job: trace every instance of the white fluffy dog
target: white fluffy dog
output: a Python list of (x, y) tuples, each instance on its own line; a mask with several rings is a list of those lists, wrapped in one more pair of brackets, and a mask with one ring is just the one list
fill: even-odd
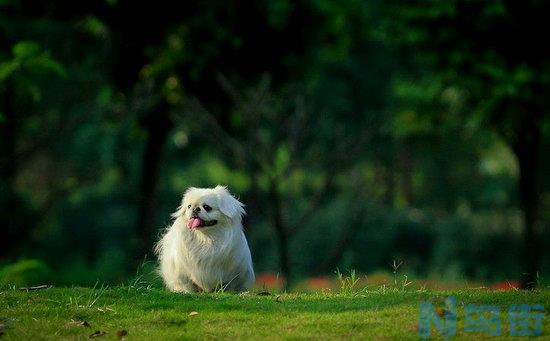
[(242, 217), (245, 213), (243, 204), (235, 198), (222, 185), (214, 188), (190, 188), (185, 192), (181, 205), (173, 215), (175, 219), (155, 248), (160, 262), (160, 272), (167, 287), (174, 292), (209, 292), (221, 289), (228, 291), (244, 291), (249, 289), (255, 280), (250, 251), (242, 227)]

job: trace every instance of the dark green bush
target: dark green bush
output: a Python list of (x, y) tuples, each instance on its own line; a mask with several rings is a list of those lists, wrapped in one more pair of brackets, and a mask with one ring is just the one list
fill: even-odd
[(20, 287), (47, 284), (51, 283), (53, 276), (52, 271), (46, 263), (40, 260), (32, 259), (22, 260), (15, 263), (4, 266), (0, 271), (0, 285), (14, 285)]

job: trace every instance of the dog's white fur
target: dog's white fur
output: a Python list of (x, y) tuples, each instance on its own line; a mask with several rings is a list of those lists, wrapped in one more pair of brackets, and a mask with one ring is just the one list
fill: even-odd
[[(185, 193), (181, 204), (173, 215), (174, 221), (156, 246), (155, 250), (158, 255), (160, 263), (160, 273), (167, 287), (174, 292), (192, 292), (203, 291), (210, 292), (221, 288), (228, 291), (244, 291), (249, 289), (253, 284), (255, 280), (250, 251), (242, 228), (242, 217), (245, 213), (243, 204), (231, 195), (224, 186), (218, 186), (214, 188), (189, 188)], [(218, 220), (216, 225), (192, 229), (187, 225), (193, 215), (193, 211), (196, 207), (203, 208), (205, 204), (212, 208), (208, 213), (204, 208), (195, 214), (204, 221)]]

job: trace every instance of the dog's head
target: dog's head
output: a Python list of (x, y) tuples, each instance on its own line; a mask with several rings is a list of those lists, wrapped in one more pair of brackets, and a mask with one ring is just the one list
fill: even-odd
[(190, 187), (185, 193), (181, 205), (173, 215), (174, 218), (183, 217), (186, 221), (186, 226), (190, 229), (201, 229), (219, 227), (226, 225), (240, 225), (243, 215), (245, 214), (244, 205), (229, 193), (226, 187), (222, 186), (218, 186), (214, 188), (200, 188)]

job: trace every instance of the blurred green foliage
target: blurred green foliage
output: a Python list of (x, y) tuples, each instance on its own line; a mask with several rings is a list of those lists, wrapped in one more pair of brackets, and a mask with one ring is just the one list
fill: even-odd
[[(1, 1), (0, 33), (4, 38), (0, 50), (0, 210), (4, 231), (0, 243), (0, 264), (4, 264), (3, 281), (27, 284), (23, 259), (40, 259), (37, 268), (51, 268), (55, 276), (40, 279), (61, 284), (121, 283), (131, 278), (163, 228), (170, 223), (170, 216), (186, 187), (225, 184), (247, 205), (246, 228), (257, 272), (280, 272), (295, 279), (353, 269), (362, 272), (389, 270), (394, 259), (403, 260), (403, 270), (416, 275), (452, 279), (498, 280), (518, 277), (523, 268), (525, 225), (534, 225), (540, 249), (538, 271), (548, 273), (550, 258), (543, 246), (550, 245), (548, 162), (543, 156), (549, 145), (548, 106), (542, 94), (549, 89), (550, 67), (539, 28), (545, 26), (544, 4), (528, 2), (522, 6), (506, 2), (286, 1), (209, 2), (140, 4), (123, 1), (62, 2)], [(527, 173), (533, 180), (526, 198), (522, 178)], [(527, 130), (539, 132), (538, 139), (521, 140)], [(518, 23), (528, 23), (520, 35), (514, 33)]]
[(26, 286), (41, 285), (45, 283), (51, 283), (54, 279), (54, 274), (47, 264), (43, 261), (34, 259), (29, 259), (27, 260), (21, 260), (15, 263), (0, 268), (0, 285), (7, 285)]

